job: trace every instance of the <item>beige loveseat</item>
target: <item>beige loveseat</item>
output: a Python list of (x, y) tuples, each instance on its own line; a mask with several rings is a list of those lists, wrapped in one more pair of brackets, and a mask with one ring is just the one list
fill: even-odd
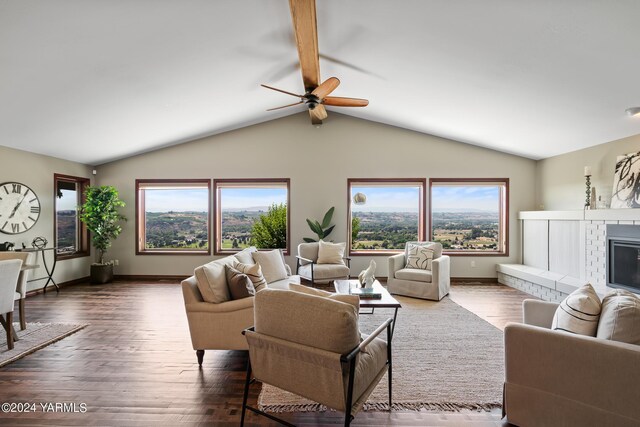
[[(252, 326), (254, 321), (253, 310), (254, 297), (226, 301), (218, 303), (206, 302), (198, 284), (198, 280), (195, 275), (182, 281), (182, 287), (185, 306), (193, 348), (196, 352), (199, 364), (202, 364), (205, 350), (243, 350), (248, 348), (246, 340), (242, 334), (243, 330)], [(220, 281), (220, 285), (227, 286), (224, 266), (233, 264), (236, 260), (247, 263), (251, 259), (250, 250), (244, 250), (238, 254), (218, 259), (208, 264), (213, 272), (212, 280)], [(287, 278), (266, 284), (270, 288), (288, 289), (288, 283), (300, 283), (299, 276), (291, 275), (291, 268), (285, 264), (288, 276)]]
[(597, 338), (551, 330), (552, 319), (559, 304), (534, 300), (525, 300), (523, 306), (524, 324), (508, 324), (505, 329), (505, 353), (506, 375), (504, 390), (504, 409), (509, 423), (520, 426), (614, 426), (619, 427), (640, 425), (640, 346)]

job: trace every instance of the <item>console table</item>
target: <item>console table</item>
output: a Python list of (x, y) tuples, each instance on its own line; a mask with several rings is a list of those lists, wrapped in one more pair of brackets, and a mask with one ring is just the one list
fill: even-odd
[[(54, 280), (53, 276), (57, 262), (56, 251), (58, 247), (51, 247), (49, 248), (31, 248), (17, 249), (16, 252), (35, 252), (37, 257), (37, 253), (41, 253), (42, 261), (46, 272), (46, 276), (35, 278), (27, 281), (32, 282), (42, 280), (47, 280), (42, 291), (46, 293), (47, 286), (51, 283), (55, 286), (57, 292), (59, 292), (59, 287)], [(52, 263), (50, 268), (47, 262), (46, 254), (48, 251), (52, 251), (53, 257)]]

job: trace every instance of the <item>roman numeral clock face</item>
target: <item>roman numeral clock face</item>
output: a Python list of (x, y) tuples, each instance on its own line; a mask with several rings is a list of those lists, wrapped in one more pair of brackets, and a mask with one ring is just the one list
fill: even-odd
[(23, 184), (12, 182), (0, 183), (0, 232), (8, 234), (17, 234), (25, 232), (33, 227), (37, 221), (40, 215), (40, 203), (38, 197), (30, 188)]

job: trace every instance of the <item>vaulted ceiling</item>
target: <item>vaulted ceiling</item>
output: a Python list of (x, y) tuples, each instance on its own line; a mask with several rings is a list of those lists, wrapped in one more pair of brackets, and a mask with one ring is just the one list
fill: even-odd
[[(317, 0), (317, 16), (322, 80), (335, 75), (343, 82), (333, 95), (367, 98), (371, 104), (365, 108), (332, 108), (323, 126), (330, 126), (333, 111), (537, 159), (548, 157), (640, 133), (640, 119), (625, 116), (624, 109), (640, 105), (640, 57), (638, 53), (640, 4), (637, 0), (598, 1), (422, 0)], [(270, 112), (264, 110), (296, 101), (291, 97), (259, 87), (261, 82), (299, 93), (302, 87), (287, 0), (55, 0), (0, 0), (0, 144), (92, 165), (300, 112), (304, 106)]]

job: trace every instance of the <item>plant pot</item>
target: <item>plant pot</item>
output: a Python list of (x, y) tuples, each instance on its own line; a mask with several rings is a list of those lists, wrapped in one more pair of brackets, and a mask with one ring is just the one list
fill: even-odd
[(113, 281), (113, 264), (92, 264), (90, 270), (90, 283), (95, 284), (100, 284), (109, 283)]

